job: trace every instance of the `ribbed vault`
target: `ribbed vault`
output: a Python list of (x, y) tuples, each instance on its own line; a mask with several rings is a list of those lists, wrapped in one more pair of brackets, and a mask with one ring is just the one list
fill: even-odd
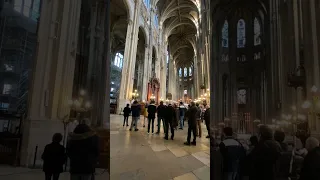
[(161, 25), (167, 42), (169, 47), (170, 53), (172, 55), (173, 59), (178, 67), (184, 67), (193, 64), (193, 60), (195, 55), (196, 43), (196, 37), (198, 33), (199, 4), (197, 0), (155, 0), (160, 16), (160, 25)]

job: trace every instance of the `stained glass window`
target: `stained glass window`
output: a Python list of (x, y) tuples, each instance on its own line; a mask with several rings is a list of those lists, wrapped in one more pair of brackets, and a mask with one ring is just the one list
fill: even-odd
[(189, 67), (189, 76), (192, 76), (192, 67)]
[(228, 22), (229, 21), (225, 20), (222, 30), (222, 47), (227, 48), (228, 48)]
[(182, 68), (180, 68), (179, 71), (179, 77), (182, 77)]
[(237, 92), (237, 100), (238, 104), (246, 104), (246, 89), (239, 89)]
[(237, 24), (237, 47), (240, 48), (244, 48), (246, 44), (246, 38), (245, 33), (246, 35), (245, 21), (242, 19), (240, 19)]
[(256, 18), (254, 20), (254, 45), (256, 46), (261, 44), (261, 28), (259, 20)]
[(184, 69), (184, 77), (187, 77), (188, 71), (186, 67)]

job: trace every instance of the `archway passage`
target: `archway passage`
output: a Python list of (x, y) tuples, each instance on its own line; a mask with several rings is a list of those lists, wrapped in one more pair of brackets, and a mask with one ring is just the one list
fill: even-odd
[(111, 79), (110, 88), (110, 99), (111, 113), (116, 113), (117, 103), (118, 105), (118, 100), (120, 92), (122, 74), (122, 70), (124, 67), (124, 62), (126, 61), (125, 56), (125, 49), (128, 24), (128, 20), (129, 18), (127, 5), (126, 5), (124, 0), (112, 0), (111, 3), (111, 60), (111, 66), (110, 81)]
[(143, 84), (145, 83), (144, 79), (145, 61), (146, 37), (146, 35), (142, 27), (139, 28), (138, 39), (137, 48), (135, 64), (134, 79), (133, 86), (133, 90), (137, 92), (139, 94), (135, 96), (137, 97), (132, 97), (133, 99), (144, 100), (145, 97), (142, 97), (144, 91), (147, 84)]
[[(173, 61), (168, 63), (174, 64), (174, 68), (169, 73), (174, 73), (177, 75), (171, 76), (171, 78), (176, 77), (179, 79), (178, 84), (175, 82), (169, 81), (169, 89), (171, 90), (167, 92), (173, 94), (174, 98), (179, 100), (185, 99), (189, 99), (194, 97), (194, 89), (197, 89), (193, 76), (194, 65), (197, 65), (195, 57), (199, 55), (198, 53), (197, 44), (197, 39), (199, 36), (199, 20), (198, 22), (199, 14), (199, 2), (190, 0), (177, 0), (173, 1), (158, 1), (158, 9), (162, 15), (161, 20), (163, 27), (165, 36), (168, 43), (168, 49), (170, 53), (170, 56)], [(180, 77), (179, 71), (180, 67), (182, 71), (187, 68), (185, 77), (183, 73)], [(191, 73), (188, 72), (191, 67), (192, 69)], [(177, 91), (175, 92), (169, 92), (171, 91)]]

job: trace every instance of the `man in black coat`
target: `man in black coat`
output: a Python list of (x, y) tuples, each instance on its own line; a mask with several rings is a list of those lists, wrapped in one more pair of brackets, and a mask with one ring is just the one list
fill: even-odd
[[(189, 144), (196, 145), (196, 141), (197, 125), (197, 113), (199, 109), (197, 108), (195, 103), (193, 102), (191, 102), (191, 106), (190, 107), (186, 113), (186, 116), (188, 120), (188, 131), (187, 142), (183, 143), (186, 145), (191, 145)], [(191, 132), (193, 132), (193, 136), (194, 136), (193, 142), (190, 142), (191, 138)]]
[(124, 127), (126, 122), (126, 126), (130, 126), (128, 124), (128, 119), (131, 112), (131, 110), (129, 106), (131, 105), (127, 104), (123, 111), (124, 115), (124, 120), (123, 125)]
[(171, 104), (170, 103), (166, 109), (165, 118), (165, 135), (164, 139), (168, 140), (168, 136), (169, 128), (170, 126), (171, 132), (171, 138), (173, 141), (174, 137), (174, 129), (175, 129), (177, 125), (177, 121), (176, 114), (175, 110)]
[(308, 150), (308, 154), (306, 156), (304, 160), (303, 165), (301, 172), (301, 175), (299, 180), (319, 180), (320, 178), (320, 151), (319, 142), (316, 138), (312, 137), (309, 137), (306, 141), (306, 149)]
[(166, 107), (163, 102), (164, 101), (161, 101), (159, 106), (157, 107), (158, 125), (158, 129), (156, 134), (159, 134), (160, 132), (161, 122), (162, 120), (164, 132), (166, 132), (165, 128), (166, 130), (164, 119), (165, 115)]
[(156, 104), (155, 106), (155, 102), (153, 99), (148, 107), (147, 112), (148, 110), (148, 135), (150, 132), (150, 124), (152, 127), (152, 135), (154, 132), (154, 124), (155, 116), (157, 109)]
[(207, 130), (208, 132), (208, 136), (207, 134), (206, 138), (210, 138), (210, 109), (211, 108), (207, 107), (204, 113), (204, 117), (203, 115), (206, 125)]
[(90, 180), (95, 172), (95, 169), (97, 165), (99, 154), (99, 141), (98, 137), (95, 132), (91, 130), (89, 126), (85, 124), (79, 124), (75, 129), (73, 133), (70, 134), (67, 150), (67, 153), (70, 159), (70, 166), (71, 180), (75, 179), (76, 180), (80, 179), (83, 180)]
[(252, 151), (252, 168), (250, 174), (250, 180), (275, 180), (276, 178), (276, 164), (281, 154), (281, 147), (279, 143), (274, 140), (273, 139), (273, 131), (268, 126), (264, 125), (262, 125), (259, 129), (259, 133), (260, 139), (258, 144)]

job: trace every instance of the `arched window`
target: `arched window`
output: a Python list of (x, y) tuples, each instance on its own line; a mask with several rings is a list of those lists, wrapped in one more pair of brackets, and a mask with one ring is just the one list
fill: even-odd
[(169, 61), (169, 52), (167, 51), (166, 62), (168, 65)]
[(225, 20), (222, 30), (222, 47), (227, 48), (228, 48), (228, 44), (229, 46), (228, 41), (229, 41), (228, 38), (228, 22), (229, 21)]
[(242, 19), (240, 19), (237, 24), (237, 48), (244, 48), (246, 44), (246, 37), (245, 33), (246, 35), (245, 21)]
[(192, 76), (192, 67), (189, 67), (189, 76)]
[(116, 53), (115, 60), (114, 61), (114, 65), (120, 68), (122, 68), (123, 64), (123, 55), (119, 53)]
[(182, 68), (180, 68), (179, 71), (179, 77), (182, 77)]
[(159, 25), (158, 20), (158, 15), (155, 15), (154, 18), (154, 22), (156, 27), (158, 27), (158, 23)]
[(254, 22), (254, 45), (256, 46), (261, 44), (261, 28), (260, 23), (257, 17), (256, 19), (255, 17)]
[(150, 0), (144, 0), (144, 4), (145, 4), (147, 8), (150, 8)]
[(184, 69), (184, 77), (187, 77), (188, 73), (188, 71), (186, 67)]

